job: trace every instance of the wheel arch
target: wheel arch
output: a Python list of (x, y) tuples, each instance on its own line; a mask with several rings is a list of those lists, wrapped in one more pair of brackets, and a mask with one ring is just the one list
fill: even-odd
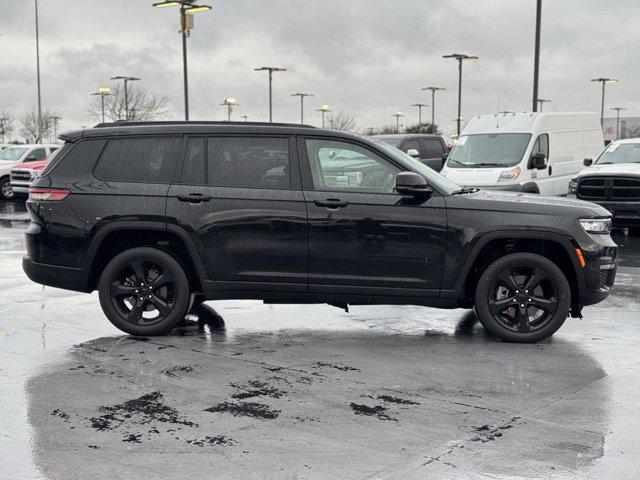
[(134, 221), (132, 222), (116, 222), (109, 224), (98, 230), (90, 245), (85, 257), (84, 266), (89, 270), (88, 284), (90, 291), (94, 290), (99, 280), (99, 274), (111, 258), (123, 251), (130, 248), (146, 246), (160, 249), (175, 256), (183, 266), (194, 289), (202, 292), (202, 283), (206, 278), (205, 270), (199, 254), (189, 235), (182, 229), (174, 225), (169, 226), (162, 222), (148, 222)]

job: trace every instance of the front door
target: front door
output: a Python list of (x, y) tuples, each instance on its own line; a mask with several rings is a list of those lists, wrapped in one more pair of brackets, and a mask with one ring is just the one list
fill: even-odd
[(167, 216), (189, 233), (204, 264), (209, 281), (205, 288), (216, 290), (277, 291), (306, 293), (308, 264), (308, 229), (306, 209), (300, 184), (294, 140), (290, 137), (256, 136), (191, 136), (187, 141), (179, 181), (170, 187), (167, 204)]
[(412, 197), (405, 197), (395, 192), (395, 176), (403, 169), (390, 158), (366, 145), (340, 139), (309, 137), (299, 139), (298, 148), (303, 178), (303, 188), (309, 219), (309, 292), (356, 295), (437, 296), (439, 292), (445, 249), (446, 211), (443, 198), (436, 194), (428, 198), (418, 200)]

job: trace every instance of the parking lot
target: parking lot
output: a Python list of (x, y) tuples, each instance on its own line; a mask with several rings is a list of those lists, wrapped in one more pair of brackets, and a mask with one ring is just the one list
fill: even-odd
[[(168, 337), (136, 338), (121, 334), (103, 317), (96, 296), (40, 287), (27, 279), (20, 266), (27, 215), (21, 202), (0, 204), (0, 288), (3, 314), (0, 318), (0, 369), (4, 418), (0, 451), (17, 453), (1, 459), (3, 478), (209, 478), (215, 474), (227, 478), (637, 478), (640, 379), (640, 239), (616, 234), (622, 258), (614, 293), (603, 303), (584, 309), (584, 319), (570, 319), (551, 340), (532, 345), (504, 344), (487, 335), (471, 311), (389, 306), (352, 307), (350, 313), (328, 306), (267, 305), (254, 301), (210, 301)], [(114, 472), (114, 457), (121, 467)]]

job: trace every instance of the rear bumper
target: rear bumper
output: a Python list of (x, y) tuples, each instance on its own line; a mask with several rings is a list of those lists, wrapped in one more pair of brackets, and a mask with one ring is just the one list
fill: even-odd
[(83, 268), (75, 268), (39, 263), (27, 256), (22, 259), (22, 266), (24, 271), (29, 279), (36, 283), (53, 287), (87, 293), (91, 291), (88, 287), (88, 271)]

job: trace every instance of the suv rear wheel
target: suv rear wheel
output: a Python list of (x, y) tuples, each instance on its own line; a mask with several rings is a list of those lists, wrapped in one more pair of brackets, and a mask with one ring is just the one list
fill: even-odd
[(528, 343), (537, 342), (551, 336), (561, 327), (569, 313), (571, 297), (570, 287), (566, 278), (560, 269), (553, 263), (544, 257), (531, 253), (513, 253), (500, 258), (487, 267), (478, 281), (475, 296), (475, 307), (478, 318), (487, 330), (501, 339), (509, 342)]
[(104, 313), (114, 326), (127, 333), (134, 335), (161, 335), (170, 332), (186, 314), (190, 303), (190, 292), (189, 283), (184, 270), (178, 261), (169, 254), (154, 248), (141, 247), (124, 251), (113, 258), (107, 265), (100, 278), (98, 290), (100, 302)]

